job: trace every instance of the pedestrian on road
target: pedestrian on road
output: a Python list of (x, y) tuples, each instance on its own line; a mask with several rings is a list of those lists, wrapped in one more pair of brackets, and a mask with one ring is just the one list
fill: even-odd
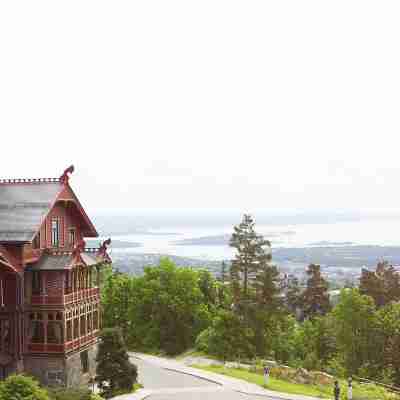
[(337, 381), (335, 381), (334, 386), (334, 394), (335, 400), (339, 400), (340, 396), (340, 391), (339, 382)]
[(351, 376), (348, 380), (348, 392), (347, 396), (348, 400), (352, 400), (353, 396), (352, 385), (352, 378)]
[(270, 373), (270, 369), (269, 367), (265, 365), (264, 368), (264, 379), (265, 385), (268, 385), (269, 377)]

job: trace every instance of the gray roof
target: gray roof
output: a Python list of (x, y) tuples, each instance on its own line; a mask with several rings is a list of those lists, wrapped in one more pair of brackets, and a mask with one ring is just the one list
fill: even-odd
[(40, 227), (43, 220), (49, 211), (57, 196), (62, 189), (62, 185), (59, 181), (55, 180), (51, 182), (42, 182), (6, 183), (0, 182), (0, 242), (25, 241), (31, 241)]
[[(55, 255), (49, 254), (43, 254), (43, 255), (38, 262), (30, 266), (26, 269), (27, 271), (44, 270), (60, 270), (71, 269), (72, 255), (70, 254)], [(95, 254), (91, 253), (81, 253), (81, 257), (87, 266), (97, 265), (100, 262), (95, 259)]]

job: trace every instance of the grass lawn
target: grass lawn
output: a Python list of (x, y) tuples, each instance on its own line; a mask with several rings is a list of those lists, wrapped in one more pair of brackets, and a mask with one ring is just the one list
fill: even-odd
[[(227, 368), (223, 366), (202, 366), (194, 365), (193, 367), (212, 372), (225, 375), (232, 377), (241, 379), (264, 387), (270, 390), (286, 393), (303, 395), (321, 398), (333, 399), (333, 386), (323, 385), (310, 385), (294, 383), (270, 377), (268, 386), (264, 386), (264, 380), (263, 376), (243, 369)], [(400, 399), (400, 397), (393, 395), (382, 388), (374, 385), (363, 385), (353, 382), (353, 400), (391, 400)], [(347, 386), (345, 381), (340, 381), (341, 391), (341, 399), (347, 399)]]

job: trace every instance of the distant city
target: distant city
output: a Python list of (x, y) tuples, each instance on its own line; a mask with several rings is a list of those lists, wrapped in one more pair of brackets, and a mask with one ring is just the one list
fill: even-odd
[[(373, 268), (380, 261), (385, 260), (394, 265), (400, 265), (400, 239), (397, 235), (397, 228), (400, 223), (400, 217), (345, 212), (327, 213), (298, 213), (291, 215), (275, 215), (255, 214), (256, 230), (272, 243), (273, 262), (285, 273), (296, 275), (301, 281), (305, 279), (304, 273), (306, 266), (312, 263), (320, 264), (323, 273), (334, 286), (340, 286), (357, 282), (362, 268)], [(220, 213), (213, 211), (207, 215), (204, 211), (200, 213), (184, 213), (164, 214), (159, 212), (152, 215), (148, 212), (141, 215), (117, 216), (96, 216), (95, 220), (102, 236), (113, 238), (112, 255), (115, 267), (122, 271), (141, 275), (145, 266), (157, 265), (161, 257), (170, 257), (177, 265), (198, 268), (206, 268), (218, 276), (222, 261), (229, 263), (234, 254), (229, 245), (229, 239), (234, 225), (239, 223), (241, 216), (240, 212)]]

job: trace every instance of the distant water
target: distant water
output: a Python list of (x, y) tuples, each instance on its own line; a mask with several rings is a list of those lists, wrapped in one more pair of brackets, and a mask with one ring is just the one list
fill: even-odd
[[(262, 225), (256, 226), (256, 230), (272, 243), (272, 248), (285, 247), (312, 247), (318, 245), (328, 245), (337, 246), (341, 244), (346, 245), (369, 245), (400, 246), (400, 237), (399, 233), (400, 219), (369, 220), (320, 224), (288, 225)], [(113, 249), (112, 252), (119, 253), (159, 253), (206, 260), (215, 260), (232, 259), (233, 251), (228, 245), (178, 245), (174, 243), (178, 240), (232, 234), (233, 226), (222, 226), (198, 227), (187, 227), (167, 226), (147, 234), (140, 233), (127, 235), (113, 236), (114, 239), (130, 242), (138, 242), (143, 245), (137, 248), (121, 249)]]

